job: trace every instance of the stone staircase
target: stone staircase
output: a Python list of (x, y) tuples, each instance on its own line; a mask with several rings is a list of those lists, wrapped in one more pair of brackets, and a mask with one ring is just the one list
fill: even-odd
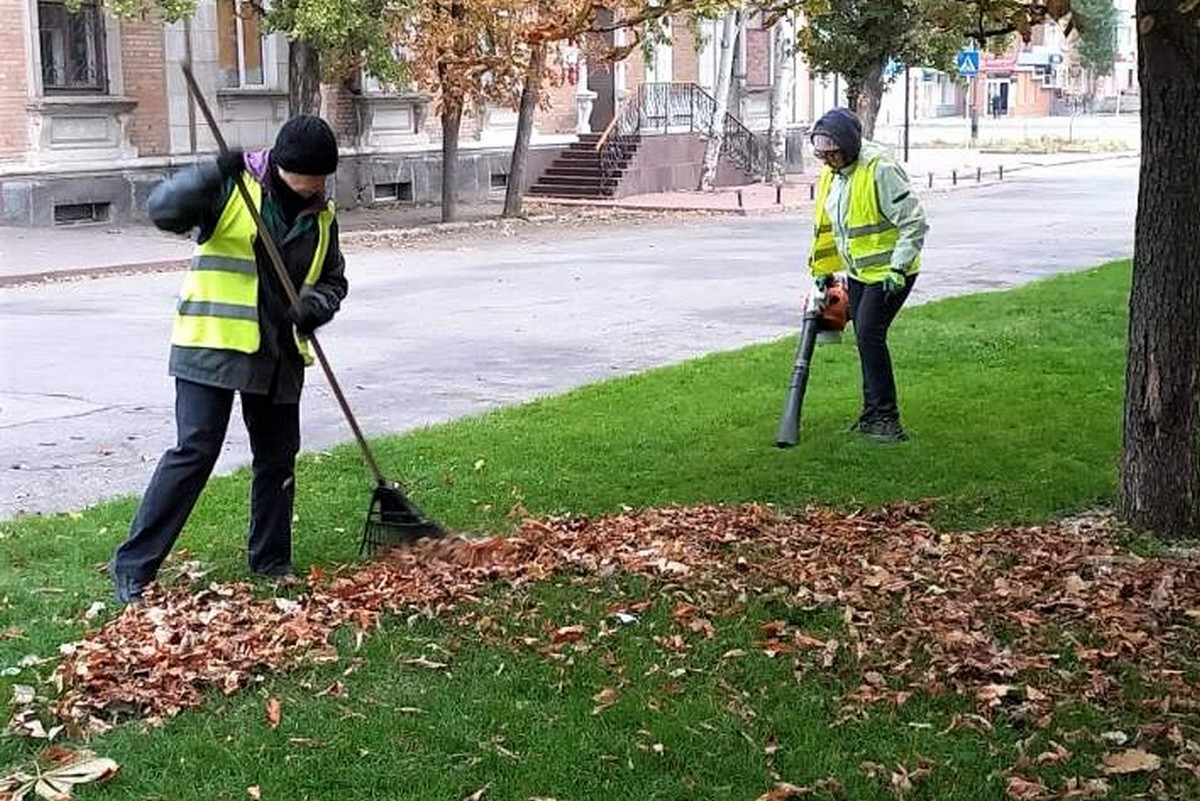
[(605, 177), (602, 170), (600, 153), (595, 150), (602, 134), (596, 133), (585, 133), (561, 152), (527, 193), (532, 196), (589, 199), (604, 199), (612, 196), (636, 150), (636, 142), (629, 147), (623, 157)]

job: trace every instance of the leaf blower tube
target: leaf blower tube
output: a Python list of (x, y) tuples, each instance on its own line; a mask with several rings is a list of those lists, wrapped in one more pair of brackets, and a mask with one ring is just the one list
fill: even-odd
[(804, 311), (797, 352), (782, 413), (779, 420), (775, 441), (776, 447), (785, 448), (795, 446), (799, 440), (799, 425), (812, 356), (820, 332), (841, 332), (845, 327), (848, 315), (848, 293), (843, 279), (836, 276), (828, 276), (824, 283), (815, 280), (804, 302)]

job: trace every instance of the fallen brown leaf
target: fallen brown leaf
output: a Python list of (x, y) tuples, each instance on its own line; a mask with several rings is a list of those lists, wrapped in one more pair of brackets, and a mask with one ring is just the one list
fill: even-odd
[(789, 783), (781, 782), (775, 784), (773, 788), (760, 796), (755, 801), (784, 801), (784, 799), (808, 795), (814, 792), (812, 788), (797, 786)]
[(1106, 754), (1102, 758), (1102, 768), (1105, 773), (1111, 775), (1117, 775), (1158, 770), (1161, 766), (1161, 758), (1154, 754), (1145, 751), (1139, 748), (1135, 748)]
[(1108, 783), (1103, 779), (1087, 779), (1083, 780), (1073, 777), (1064, 782), (1061, 798), (1065, 801), (1072, 801), (1077, 800), (1090, 801), (1096, 799), (1102, 799), (1107, 797), (1111, 789)]
[(266, 715), (268, 726), (273, 729), (277, 728), (281, 721), (281, 705), (277, 698), (272, 697), (267, 700), (266, 707)]
[(1021, 801), (1029, 801), (1050, 796), (1050, 791), (1042, 782), (1028, 780), (1017, 776), (1010, 776), (1007, 781), (1006, 792), (1009, 798)]
[(618, 701), (618, 693), (616, 689), (608, 686), (592, 697), (596, 704), (592, 712), (594, 716)]
[(571, 643), (576, 642), (584, 638), (586, 634), (585, 627), (578, 625), (562, 627), (556, 629), (552, 637), (552, 642), (556, 644), (561, 643)]

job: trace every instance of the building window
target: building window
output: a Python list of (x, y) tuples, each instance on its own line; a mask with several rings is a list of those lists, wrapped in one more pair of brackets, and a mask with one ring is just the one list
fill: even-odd
[(273, 70), (269, 69), (269, 52), (262, 32), (261, 17), (256, 5), (248, 0), (217, 0), (217, 9), (218, 56), (222, 85), (228, 88), (265, 88), (273, 83)]
[(98, 0), (83, 0), (77, 11), (71, 12), (63, 2), (38, 2), (38, 15), (43, 91), (47, 93), (89, 93), (106, 94), (108, 90), (107, 73), (105, 61), (105, 37), (102, 11)]

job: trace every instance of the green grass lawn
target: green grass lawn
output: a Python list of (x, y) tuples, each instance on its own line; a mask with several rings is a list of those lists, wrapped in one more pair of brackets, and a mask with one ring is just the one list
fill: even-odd
[[(753, 652), (760, 625), (779, 613), (754, 597), (684, 661), (665, 663), (649, 632), (664, 631), (682, 590), (642, 587), (634, 576), (585, 581), (557, 580), (484, 595), (473, 612), (511, 620), (514, 632), (550, 619), (597, 622), (614, 598), (655, 597), (640, 626), (618, 630), (605, 649), (582, 650), (565, 662), (495, 645), (450, 616), (390, 621), (358, 646), (345, 634), (341, 662), (262, 677), (249, 692), (222, 696), (149, 730), (133, 721), (95, 739), (91, 747), (124, 765), (116, 781), (80, 792), (94, 799), (243, 799), (256, 786), (264, 799), (461, 799), (487, 785), (487, 799), (756, 799), (777, 781), (815, 787), (819, 797), (895, 798), (892, 773), (917, 770), (909, 798), (1005, 799), (1005, 768), (1072, 731), (1138, 726), (1130, 712), (1080, 705), (1058, 711), (1054, 729), (1028, 731), (999, 722), (991, 732), (945, 731), (953, 716), (974, 711), (972, 698), (919, 696), (898, 709), (834, 725), (838, 696), (859, 679), (837, 673), (794, 676), (785, 659), (722, 660), (732, 648)], [(670, 504), (764, 502), (791, 509), (817, 503), (843, 509), (933, 498), (935, 524), (945, 530), (1038, 522), (1112, 502), (1119, 448), (1129, 266), (1123, 262), (1005, 292), (944, 301), (904, 310), (891, 337), (909, 443), (882, 447), (844, 433), (858, 412), (858, 364), (852, 343), (818, 348), (804, 411), (800, 447), (782, 452), (771, 445), (795, 346), (791, 339), (747, 348), (378, 442), (378, 456), (434, 517), (463, 532), (508, 532), (522, 515), (595, 514)], [(101, 567), (126, 531), (135, 500), (123, 499), (77, 513), (0, 522), (0, 703), (7, 703), (14, 684), (38, 685), (53, 669), (58, 648), (115, 613), (111, 604), (90, 622), (88, 607), (111, 593)], [(299, 468), (295, 557), (299, 569), (353, 561), (371, 486), (354, 448), (304, 457)], [(212, 480), (169, 565), (195, 558), (212, 569), (205, 581), (243, 578), (247, 473)], [(1092, 776), (1101, 746), (1084, 737), (1051, 777)], [(11, 737), (0, 739), (0, 765), (21, 763), (41, 744)], [(625, 685), (620, 702), (595, 715), (595, 693), (613, 682), (617, 664)], [(1153, 777), (1116, 778), (1110, 798), (1148, 790)], [(267, 697), (279, 698), (285, 711), (278, 729), (264, 725), (263, 706)], [(408, 664), (421, 654), (450, 664), (434, 671)], [(837, 632), (834, 614), (811, 621), (813, 631)], [(319, 694), (338, 681), (345, 693)]]

